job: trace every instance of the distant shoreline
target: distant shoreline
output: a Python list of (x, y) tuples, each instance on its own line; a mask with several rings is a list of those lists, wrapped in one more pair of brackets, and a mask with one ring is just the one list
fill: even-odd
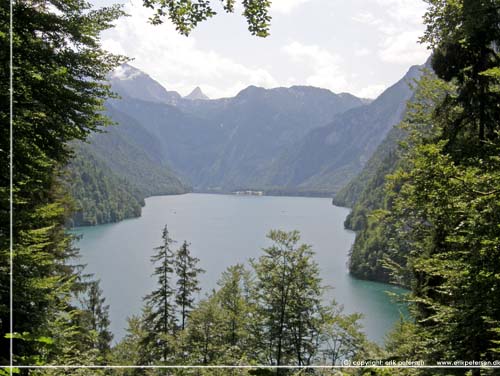
[[(145, 197), (144, 200), (151, 197), (168, 196), (179, 196), (192, 193), (199, 194), (209, 194), (224, 195), (245, 196), (262, 197), (266, 196), (273, 197), (293, 197), (316, 198), (331, 198), (336, 194), (310, 191), (303, 192), (285, 191), (279, 192), (275, 191), (255, 190), (216, 191), (212, 190), (192, 190), (181, 193), (163, 194), (156, 194)], [(72, 226), (68, 226), (68, 229), (72, 230), (81, 227), (93, 227), (102, 225), (119, 223), (126, 220), (140, 218), (142, 215), (142, 209), (145, 205), (141, 205), (141, 215), (124, 218), (118, 221), (84, 225)], [(248, 191), (261, 192), (263, 193), (258, 195), (244, 194), (235, 194), (239, 191), (239, 192)], [(334, 206), (343, 207), (338, 205), (332, 205)]]

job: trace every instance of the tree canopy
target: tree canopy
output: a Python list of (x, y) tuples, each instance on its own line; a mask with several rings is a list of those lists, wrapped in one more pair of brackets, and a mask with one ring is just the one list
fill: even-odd
[[(10, 350), (7, 336), (14, 336), (14, 364), (27, 364), (63, 362), (72, 357), (77, 358), (91, 348), (94, 341), (85, 341), (84, 337), (93, 335), (92, 330), (79, 319), (86, 309), (74, 305), (74, 296), (87, 288), (81, 271), (74, 259), (78, 254), (72, 245), (72, 237), (66, 233), (65, 223), (71, 211), (71, 203), (60, 183), (60, 170), (72, 155), (67, 142), (74, 140), (84, 140), (88, 134), (109, 123), (102, 113), (104, 100), (112, 95), (105, 81), (106, 76), (113, 68), (125, 61), (124, 57), (109, 54), (100, 47), (100, 32), (112, 27), (114, 20), (124, 14), (119, 6), (93, 10), (89, 3), (79, 0), (20, 1), (12, 2), (13, 30), (9, 29), (9, 3), (4, 1), (0, 7), (0, 43), (2, 47), (1, 91), (0, 95), (2, 124), (9, 124), (9, 74), (9, 36), (12, 31), (13, 104), (13, 135), (5, 125), (0, 128), (1, 183), (0, 190), (0, 279), (0, 362), (6, 364)], [(13, 284), (13, 328), (9, 327), (9, 204), (9, 139), (13, 137)], [(92, 362), (97, 353), (89, 351), (81, 362)], [(97, 296), (99, 291), (93, 290), (92, 295)]]
[[(175, 25), (177, 31), (183, 35), (188, 36), (193, 29), (201, 22), (217, 14), (214, 8), (213, 1), (209, 0), (143, 0), (144, 7), (153, 9), (154, 13), (150, 20), (153, 24), (162, 24), (166, 18)], [(269, 13), (269, 9), (271, 4), (271, 0), (242, 0), (241, 5), (243, 9), (243, 15), (246, 19), (248, 24), (248, 28), (251, 34), (261, 37), (265, 37), (269, 35), (269, 24), (271, 20)], [(236, 0), (220, 0), (223, 10), (228, 13), (234, 13), (236, 6), (237, 8)]]

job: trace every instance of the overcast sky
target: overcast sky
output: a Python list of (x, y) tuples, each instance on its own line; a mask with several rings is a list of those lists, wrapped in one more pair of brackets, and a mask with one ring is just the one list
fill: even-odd
[[(114, 29), (105, 32), (102, 37), (103, 46), (110, 51), (126, 55), (134, 59), (131, 64), (145, 72), (158, 81), (169, 90), (175, 90), (185, 96), (197, 85), (211, 98), (233, 96), (250, 84), (268, 88), (280, 86), (309, 85), (327, 88), (337, 93), (348, 92), (363, 97), (373, 98), (401, 78), (411, 65), (424, 63), (429, 54), (425, 46), (419, 44), (418, 39), (424, 29), (422, 22), (425, 6), (422, 0), (272, 0), (272, 14), (271, 35), (265, 39), (252, 36), (247, 30), (246, 21), (238, 12), (228, 15), (221, 13), (202, 24), (188, 37), (180, 36), (168, 21), (158, 26), (153, 26), (147, 22), (152, 10), (142, 8), (142, 0), (125, 0), (125, 10), (130, 16), (119, 20)], [(112, 0), (93, 0), (96, 5), (110, 4)], [(213, 0), (216, 5), (221, 1)]]

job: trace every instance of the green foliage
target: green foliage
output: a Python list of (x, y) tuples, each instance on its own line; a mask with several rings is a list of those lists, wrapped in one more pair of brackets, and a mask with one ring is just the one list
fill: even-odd
[(82, 325), (85, 325), (93, 334), (94, 342), (90, 344), (90, 347), (99, 351), (100, 360), (99, 364), (105, 365), (109, 359), (109, 357), (113, 335), (109, 329), (110, 322), (109, 317), (109, 305), (105, 305), (105, 298), (102, 296), (103, 292), (99, 285), (99, 281), (91, 281), (86, 284), (86, 288), (85, 294), (81, 299), (81, 307), (83, 311), (82, 320)]
[[(110, 364), (126, 366), (141, 365), (147, 364), (144, 359), (149, 359), (149, 346), (144, 346), (143, 340), (147, 337), (148, 334), (145, 330), (145, 326), (141, 318), (137, 316), (133, 316), (128, 319), (127, 333), (121, 341), (113, 347), (111, 356), (112, 356)], [(140, 375), (145, 373), (140, 370), (125, 369), (116, 370), (116, 375)]]
[(77, 226), (94, 225), (119, 221), (127, 218), (141, 216), (141, 206), (145, 204), (143, 198), (138, 190), (112, 172), (108, 167), (85, 148), (76, 146), (75, 155), (68, 167), (68, 175), (65, 179), (75, 203), (76, 210), (72, 217), (70, 225)]
[[(85, 313), (73, 304), (82, 270), (73, 261), (78, 252), (71, 247), (72, 237), (67, 234), (64, 227), (70, 212), (71, 204), (60, 184), (60, 169), (72, 155), (67, 142), (85, 139), (88, 134), (109, 123), (101, 111), (104, 100), (110, 96), (109, 88), (103, 82), (107, 74), (125, 59), (107, 53), (100, 48), (99, 37), (101, 31), (108, 29), (122, 13), (119, 6), (95, 10), (83, 1), (16, 1), (12, 3), (14, 22), (12, 33), (13, 46), (13, 106), (15, 110), (11, 119), (14, 133), (10, 135), (8, 126), (0, 126), (0, 211), (0, 362), (5, 364), (10, 342), (5, 338), (8, 333), (23, 333), (22, 338), (14, 336), (14, 364), (52, 364), (58, 362), (80, 361), (87, 364), (96, 360), (97, 352), (87, 346), (92, 332), (79, 325), (79, 317)], [(9, 58), (9, 2), (2, 2), (0, 9), (0, 43), (2, 48), (1, 63), (0, 118), (3, 125), (9, 124), (9, 90), (8, 86)], [(13, 306), (14, 328), (9, 327), (9, 154), (9, 137), (13, 135), (13, 273)]]
[(154, 264), (158, 264), (155, 269), (154, 274), (158, 279), (158, 288), (144, 298), (146, 305), (144, 311), (143, 323), (144, 327), (149, 329), (147, 335), (141, 340), (141, 344), (148, 352), (147, 357), (143, 359), (143, 364), (148, 364), (152, 360), (157, 362), (161, 361), (165, 363), (172, 359), (168, 357), (173, 353), (172, 338), (176, 333), (177, 329), (177, 325), (175, 301), (175, 291), (172, 286), (172, 282), (174, 270), (174, 254), (171, 248), (174, 241), (170, 238), (166, 225), (163, 230), (162, 237), (163, 243), (160, 247), (156, 248), (157, 252), (151, 259)]
[(330, 364), (336, 366), (343, 365), (342, 361), (346, 359), (351, 361), (368, 359), (369, 354), (366, 337), (362, 331), (362, 327), (359, 321), (363, 316), (358, 313), (347, 315), (343, 315), (343, 307), (334, 302), (322, 314), (321, 320), (322, 324), (321, 335), (321, 340), (324, 345), (321, 351), (325, 364)]
[(411, 251), (407, 262), (412, 274), (413, 305), (415, 317), (421, 326), (423, 341), (432, 341), (433, 345), (428, 355), (429, 359), (435, 361), (443, 358), (489, 360), (494, 359), (498, 349), (499, 306), (496, 297), (499, 281), (498, 265), (500, 232), (499, 202), (497, 197), (500, 186), (500, 165), (497, 156), (474, 161), (468, 160), (468, 165), (457, 165), (444, 150), (445, 142), (423, 144), (414, 149), (411, 172), (400, 172), (394, 177), (401, 186), (400, 192), (395, 201), (394, 214), (398, 219), (398, 229), (406, 229), (401, 235)]
[(176, 177), (169, 167), (157, 159), (154, 154), (160, 153), (153, 137), (133, 119), (114, 109), (111, 104), (107, 103), (107, 114), (118, 124), (108, 128), (105, 132), (94, 134), (88, 139), (88, 143), (73, 143), (74, 157), (67, 168), (68, 172), (65, 181), (76, 203), (77, 210), (72, 219), (70, 225), (93, 225), (119, 221), (123, 219), (140, 216), (145, 197), (153, 195), (178, 194), (187, 192), (189, 188), (186, 184)]
[[(383, 201), (378, 204), (386, 211), (360, 234), (364, 237), (363, 250), (370, 250), (370, 242), (378, 238), (386, 250), (375, 259), (390, 268), (397, 282), (411, 286), (409, 299), (412, 321), (400, 323), (388, 340), (387, 348), (395, 359), (411, 358), (425, 360), (429, 365), (441, 360), (469, 359), (479, 361), (495, 360), (498, 355), (500, 339), (499, 321), (500, 311), (498, 302), (500, 235), (499, 199), (500, 183), (498, 92), (498, 69), (500, 61), (496, 47), (499, 41), (498, 26), (498, 1), (465, 1), (428, 1), (430, 5), (426, 18), (427, 31), (423, 39), (431, 43), (435, 50), (432, 60), (432, 66), (439, 80), (420, 83), (417, 101), (412, 106), (405, 126), (410, 135), (403, 145), (403, 153), (387, 182)], [(488, 370), (471, 370), (472, 375), (490, 374)], [(465, 374), (459, 370), (450, 374)]]
[[(364, 182), (361, 192), (345, 222), (347, 228), (357, 231), (355, 242), (351, 250), (349, 264), (350, 272), (356, 277), (384, 282), (392, 282), (405, 286), (409, 286), (408, 276), (400, 272), (397, 277), (391, 274), (387, 264), (387, 259), (390, 255), (391, 267), (398, 266), (400, 270), (405, 264), (405, 254), (407, 247), (402, 243), (395, 243), (396, 231), (393, 218), (389, 215), (393, 204), (393, 195), (387, 192), (386, 183), (386, 177), (402, 165), (402, 154), (413, 147), (413, 138), (425, 136), (429, 137), (434, 134), (436, 130), (429, 126), (433, 107), (441, 101), (453, 88), (438, 79), (430, 72), (426, 72), (420, 80), (416, 83), (414, 96), (408, 104), (404, 121), (390, 132), (387, 138), (380, 146), (368, 164), (367, 169), (359, 179), (349, 186), (355, 188)], [(335, 201), (349, 198), (344, 191)], [(372, 167), (375, 171), (369, 171)]]
[[(500, 57), (498, 51), (500, 36), (498, 29), (500, 3), (496, 1), (430, 1), (425, 19), (427, 30), (423, 39), (435, 49), (431, 62), (437, 78), (420, 82), (415, 102), (410, 104), (407, 119), (403, 125), (409, 136), (402, 144), (402, 154), (384, 174), (393, 173), (384, 179), (385, 188), (380, 192), (381, 184), (367, 185), (366, 189), (379, 189), (372, 200), (361, 201), (347, 221), (352, 227), (362, 224), (351, 257), (351, 267), (366, 273), (381, 267), (389, 267), (392, 281), (411, 287), (411, 293), (408, 297), (411, 313), (410, 321), (402, 321), (388, 339), (387, 349), (394, 359), (420, 359), (431, 365), (441, 360), (469, 359), (479, 361), (492, 361), (498, 357), (500, 342), (499, 270), (500, 218), (499, 202), (500, 184), (500, 154), (499, 77)], [(474, 369), (468, 375), (493, 374), (493, 371)], [(466, 374), (465, 370), (437, 371), (446, 374)]]
[[(496, 1), (472, 2), (474, 1), (431, 1), (426, 20), (428, 27), (424, 39), (432, 44), (435, 49), (432, 64), (437, 76), (455, 87), (426, 111), (417, 114), (408, 150), (390, 185), (393, 203), (392, 215), (397, 231), (396, 243), (405, 246), (406, 270), (410, 275), (412, 294), (410, 300), (416, 327), (416, 340), (423, 357), (431, 363), (444, 359), (494, 360), (498, 356), (500, 340), (499, 322), (500, 310), (498, 295), (499, 282), (500, 228), (499, 194), (500, 190), (500, 149), (498, 105), (498, 78), (494, 73), (500, 65), (499, 55), (496, 48), (499, 42), (498, 22), (500, 3)], [(480, 75), (486, 71), (494, 74)], [(483, 373), (475, 369), (474, 374)]]
[(15, 367), (2, 367), (4, 368), (0, 368), (0, 376), (9, 376), (16, 375), (20, 373), (20, 369)]
[(271, 231), (268, 236), (274, 245), (263, 250), (264, 254), (258, 261), (253, 263), (257, 279), (256, 289), (259, 312), (264, 324), (262, 336), (263, 342), (260, 347), (265, 350), (265, 356), (272, 364), (281, 365), (295, 364), (300, 365), (308, 365), (316, 354), (317, 349), (316, 344), (321, 318), (321, 299), (322, 289), (318, 265), (312, 260), (313, 254), (310, 245), (298, 245), (300, 235), (297, 231), (289, 233), (281, 231)]
[(216, 297), (222, 309), (224, 318), (222, 331), (224, 343), (229, 346), (228, 359), (231, 363), (241, 359), (245, 356), (249, 358), (253, 358), (252, 354), (256, 352), (255, 346), (257, 339), (254, 335), (256, 322), (252, 317), (257, 317), (257, 307), (252, 292), (254, 285), (250, 271), (246, 270), (243, 265), (238, 264), (228, 268), (222, 275), (218, 283), (220, 288), (217, 292)]
[(422, 40), (429, 43), (433, 49), (432, 66), (438, 77), (448, 82), (455, 82), (459, 88), (457, 95), (449, 96), (439, 106), (441, 112), (446, 113), (448, 120), (442, 125), (445, 136), (449, 141), (447, 151), (458, 157), (470, 157), (480, 152), (476, 148), (487, 148), (485, 141), (497, 138), (498, 124), (500, 117), (500, 97), (498, 69), (499, 61), (498, 45), (500, 41), (500, 32), (498, 26), (500, 19), (500, 4), (499, 0), (474, 1), (468, 0), (450, 1), (426, 0), (429, 6), (424, 19), (427, 28)]
[(225, 364), (224, 359), (229, 348), (224, 340), (224, 311), (213, 294), (206, 299), (200, 301), (196, 308), (191, 314), (188, 329), (186, 335), (186, 348), (188, 351), (188, 364), (197, 364), (201, 365), (216, 364)]
[(188, 243), (185, 240), (182, 245), (175, 254), (174, 263), (175, 271), (178, 278), (176, 283), (177, 287), (175, 294), (175, 301), (179, 308), (181, 317), (180, 329), (185, 330), (186, 321), (190, 313), (194, 306), (195, 296), (201, 289), (198, 278), (199, 274), (205, 271), (197, 266), (199, 259), (195, 257), (191, 256)]
[[(427, 351), (420, 340), (418, 326), (413, 322), (407, 320), (401, 316), (399, 321), (392, 330), (386, 337), (386, 344), (385, 348), (389, 356), (388, 360), (404, 361), (410, 359), (415, 361), (422, 359), (426, 351)], [(417, 372), (413, 371), (407, 374), (414, 374)]]
[[(165, 16), (175, 25), (178, 32), (187, 36), (199, 23), (208, 19), (216, 14), (211, 4), (211, 0), (172, 0), (168, 1), (164, 0), (143, 0), (144, 6), (155, 10), (153, 17), (149, 20), (154, 24), (161, 24)], [(269, 23), (272, 17), (268, 14), (271, 1), (267, 0), (242, 0), (242, 5), (244, 9), (243, 16), (247, 19), (249, 31), (254, 35), (261, 37), (265, 37), (269, 35)], [(224, 12), (234, 13), (235, 0), (222, 0)]]
[(158, 288), (146, 296), (142, 317), (129, 319), (129, 333), (120, 345), (118, 345), (115, 357), (122, 360), (126, 354), (135, 349), (138, 353), (133, 358), (138, 365), (164, 365), (184, 363), (192, 354), (193, 348), (189, 346), (189, 341), (195, 341), (196, 335), (187, 338), (186, 324), (195, 306), (195, 294), (200, 291), (199, 283), (197, 277), (203, 270), (197, 267), (198, 259), (191, 255), (186, 241), (175, 253), (172, 249), (173, 240), (170, 236), (166, 225), (162, 234), (163, 243), (160, 247), (156, 248), (157, 252), (150, 260), (156, 265), (154, 274), (158, 279)]
[[(183, 319), (183, 304), (191, 303), (185, 306), (185, 326), (178, 325), (166, 335), (150, 318), (161, 316), (162, 305), (146, 304), (142, 317), (134, 317), (129, 320), (128, 335), (113, 349), (114, 359), (122, 364), (249, 365), (255, 364), (282, 365), (338, 364), (341, 360), (381, 355), (377, 346), (368, 342), (361, 329), (359, 314), (344, 315), (341, 307), (334, 302), (331, 306), (323, 306), (321, 281), (317, 264), (313, 261), (313, 253), (308, 245), (298, 244), (300, 238), (298, 232), (270, 231), (269, 236), (273, 243), (258, 260), (252, 261), (253, 271), (247, 270), (240, 264), (228, 268), (222, 275), (218, 283), (219, 287), (203, 299), (197, 302), (188, 294), (189, 299), (175, 299), (177, 318)], [(184, 280), (191, 282), (190, 291), (198, 291), (197, 273), (188, 274), (171, 258), (163, 266), (170, 267), (168, 274), (177, 274), (178, 281), (177, 286), (185, 285)], [(189, 255), (186, 242), (174, 256), (178, 260)], [(163, 290), (161, 286), (149, 296), (172, 296), (172, 290)], [(233, 370), (240, 374), (262, 374), (263, 370)], [(161, 354), (162, 340), (168, 340), (168, 350), (166, 355)], [(199, 370), (206, 375), (220, 374), (223, 370)], [(125, 372), (121, 374), (146, 374), (141, 371)], [(155, 270), (161, 275), (166, 269), (161, 266)], [(274, 374), (279, 371), (270, 369), (267, 374)], [(280, 373), (291, 373), (282, 369)], [(162, 374), (159, 370), (151, 374)], [(172, 242), (167, 233), (168, 243)]]

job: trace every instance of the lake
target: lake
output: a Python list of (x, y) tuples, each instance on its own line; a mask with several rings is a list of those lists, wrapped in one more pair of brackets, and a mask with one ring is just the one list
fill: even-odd
[(332, 200), (324, 198), (248, 196), (201, 194), (187, 194), (175, 196), (161, 196), (148, 198), (140, 218), (126, 220), (115, 224), (75, 228), (74, 232), (83, 235), (78, 243), (83, 263), (87, 264), (87, 272), (93, 273), (100, 280), (106, 301), (110, 306), (111, 329), (117, 341), (125, 335), (126, 317), (140, 313), (143, 297), (155, 287), (155, 279), (151, 275), (154, 269), (149, 259), (154, 252), (153, 248), (161, 245), (161, 231), (167, 223), (171, 237), (180, 243), (186, 239), (191, 245), (191, 253), (200, 259), (200, 266), (207, 271), (200, 277), (203, 295), (215, 287), (221, 272), (231, 265), (246, 262), (250, 258), (257, 258), (262, 254), (261, 249), (269, 245), (266, 235), (271, 229), (289, 230), (300, 230), (302, 241), (311, 245), (316, 254), (324, 284), (334, 288), (328, 290), (325, 299), (335, 298), (345, 309), (347, 313), (359, 312), (364, 314), (363, 325), (369, 339), (382, 343), (384, 336), (400, 316), (401, 307), (388, 296), (387, 291), (400, 293), (404, 290), (389, 285), (354, 279), (347, 273), (348, 252), (354, 240), (354, 233), (344, 229), (343, 222), (350, 210), (330, 205)]

